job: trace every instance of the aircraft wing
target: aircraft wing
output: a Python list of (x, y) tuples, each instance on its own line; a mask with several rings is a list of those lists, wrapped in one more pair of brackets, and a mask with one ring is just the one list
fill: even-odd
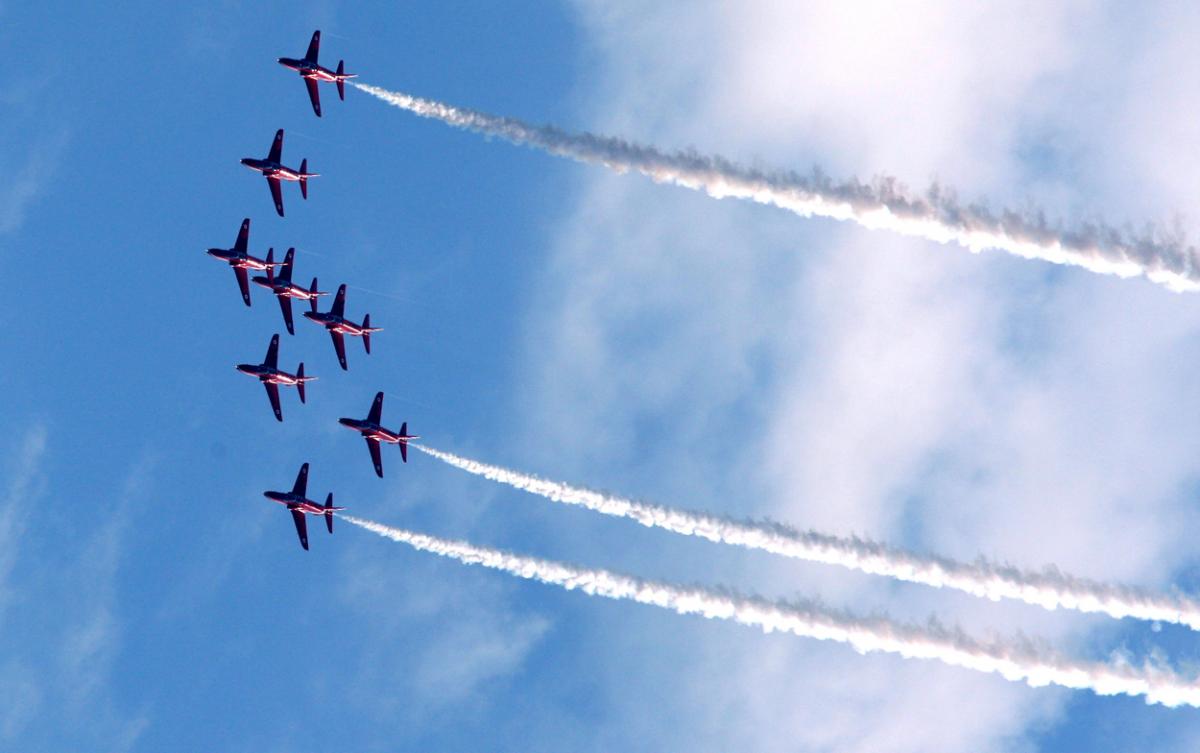
[(370, 422), (379, 425), (381, 420), (382, 407), (384, 392), (378, 392), (374, 400), (367, 419)]
[(307, 551), (309, 548), (307, 533), (306, 517), (304, 513), (297, 509), (292, 509), (291, 511), (294, 522), (301, 546)]
[(304, 78), (310, 100), (314, 111), (317, 116), (321, 118), (321, 109), (318, 82), (314, 79)]
[(295, 247), (290, 247), (286, 253), (283, 265), (278, 276), (282, 279), (289, 282), (291, 281), (294, 264)]
[(338, 318), (344, 316), (346, 284), (340, 285), (329, 313)]
[(315, 64), (318, 60), (320, 41), (320, 31), (318, 30), (314, 32), (306, 53), (306, 59)]
[(272, 146), (269, 153), (268, 160), (277, 164), (279, 164), (281, 160), (281, 155), (283, 144), (283, 139), (284, 133), (283, 129), (278, 129), (274, 138)]
[(306, 495), (307, 479), (309, 465), (307, 462), (302, 465), (293, 488), (293, 493), (302, 497)]
[(330, 332), (334, 347), (338, 358), (339, 364), (343, 370), (348, 370), (346, 360), (344, 338), (342, 333), (331, 330)]
[(288, 332), (294, 335), (294, 329), (291, 302), (291, 298), (285, 295), (279, 295), (278, 298), (285, 324)]
[(233, 267), (241, 293), (245, 305), (250, 306), (251, 304), (248, 276), (247, 269), (240, 267)]
[(281, 190), (281, 184), (279, 179), (270, 177), (266, 178), (270, 189), (277, 213), (282, 217), (284, 212)]
[(250, 218), (245, 218), (241, 226), (234, 247), (234, 251), (239, 255), (245, 254), (247, 250), (248, 236), (250, 224)]
[(278, 364), (278, 357), (279, 335), (275, 334), (271, 339), (266, 356), (265, 355), (264, 365), (270, 368), (276, 368)]
[(280, 403), (278, 385), (270, 382), (263, 382), (274, 413), (278, 421), (283, 421)]
[(383, 473), (380, 446), (379, 442), (367, 436), (366, 441), (368, 446), (377, 476), (383, 478)]

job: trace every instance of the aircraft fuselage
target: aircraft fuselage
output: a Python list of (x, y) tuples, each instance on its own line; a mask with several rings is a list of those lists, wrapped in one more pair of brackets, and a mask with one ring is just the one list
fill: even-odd
[(342, 317), (335, 317), (329, 313), (313, 312), (303, 312), (305, 317), (324, 326), (327, 330), (345, 335), (361, 337), (366, 334), (381, 331), (381, 328), (366, 327), (352, 322)]
[(396, 433), (386, 429), (376, 424), (366, 421), (349, 418), (339, 418), (339, 423), (346, 427), (359, 432), (363, 437), (383, 443), (395, 444), (414, 438), (409, 436)]
[(259, 172), (268, 178), (274, 178), (278, 180), (297, 182), (308, 177), (315, 177), (315, 175), (298, 171), (271, 160), (251, 158), (243, 158), (240, 163), (251, 169)]
[(296, 71), (304, 78), (327, 82), (336, 82), (340, 79), (345, 80), (351, 77), (346, 75), (339, 76), (336, 72), (330, 70), (312, 61), (305, 59), (295, 59), (283, 57), (277, 60), (283, 66)]
[(252, 279), (254, 283), (271, 290), (277, 295), (307, 301), (329, 294), (325, 291), (312, 291), (294, 284), (294, 283), (276, 278), (269, 280), (265, 277), (257, 276)]
[(269, 263), (264, 260), (248, 255), (241, 255), (229, 249), (223, 249), (211, 248), (206, 251), (209, 255), (226, 262), (232, 267), (237, 268), (258, 271), (265, 271), (279, 264)]
[[(288, 492), (266, 491), (263, 496), (270, 500), (284, 505), (289, 509), (297, 510), (312, 515), (324, 515), (328, 510), (316, 502), (305, 497)], [(334, 507), (329, 510), (340, 510), (345, 508)]]
[(277, 369), (273, 369), (263, 365), (240, 364), (235, 367), (239, 372), (258, 378), (261, 382), (287, 386), (296, 386), (305, 382), (312, 381), (315, 377), (302, 377)]

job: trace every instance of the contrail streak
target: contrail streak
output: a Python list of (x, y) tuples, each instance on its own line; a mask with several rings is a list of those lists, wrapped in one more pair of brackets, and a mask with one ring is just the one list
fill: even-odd
[(636, 171), (660, 183), (669, 183), (704, 192), (715, 198), (733, 197), (776, 206), (806, 217), (817, 216), (857, 223), (871, 229), (881, 229), (942, 243), (953, 242), (975, 253), (988, 249), (999, 249), (1021, 257), (1082, 267), (1096, 273), (1130, 277), (1144, 276), (1175, 291), (1200, 290), (1200, 273), (1195, 264), (1196, 248), (1184, 244), (1180, 238), (1153, 232), (1139, 236), (1099, 223), (1089, 223), (1070, 229), (1048, 222), (1039, 211), (1000, 210), (997, 214), (978, 204), (961, 204), (952, 192), (934, 183), (923, 196), (911, 195), (894, 177), (879, 177), (869, 185), (853, 179), (838, 184), (815, 168), (809, 176), (791, 172), (767, 172), (741, 166), (719, 156), (707, 156), (691, 151), (662, 152), (653, 147), (588, 133), (573, 133), (551, 126), (535, 126), (513, 118), (496, 116), (351, 81), (358, 89), (414, 114), (582, 162), (600, 164), (619, 172)]
[(1014, 599), (1052, 610), (1059, 608), (1178, 624), (1200, 631), (1200, 602), (1182, 597), (1150, 593), (1130, 587), (1106, 584), (1065, 574), (1051, 567), (1035, 572), (990, 562), (982, 557), (971, 564), (892, 548), (880, 543), (856, 537), (845, 538), (812, 531), (800, 531), (775, 521), (744, 521), (630, 500), (472, 460), (414, 443), (415, 448), (457, 468), (553, 500), (686, 535), (815, 562), (837, 565), (858, 571), (936, 587), (954, 589), (991, 600)]
[(879, 652), (899, 654), (908, 658), (934, 659), (950, 665), (995, 674), (1036, 687), (1052, 684), (1075, 689), (1088, 689), (1098, 694), (1144, 696), (1147, 702), (1173, 707), (1181, 705), (1200, 706), (1200, 683), (1187, 681), (1168, 669), (1156, 667), (1137, 668), (1127, 664), (1105, 664), (1070, 661), (1047, 652), (1025, 637), (984, 643), (968, 636), (956, 627), (946, 627), (933, 620), (924, 625), (898, 623), (880, 616), (862, 617), (823, 606), (813, 601), (774, 602), (729, 591), (651, 581), (611, 572), (529, 557), (399, 529), (342, 514), (348, 522), (415, 549), (505, 572), (511, 575), (593, 595), (657, 606), (683, 615), (697, 614), (706, 618), (729, 620), (769, 632), (788, 632), (799, 636), (846, 643), (860, 653)]

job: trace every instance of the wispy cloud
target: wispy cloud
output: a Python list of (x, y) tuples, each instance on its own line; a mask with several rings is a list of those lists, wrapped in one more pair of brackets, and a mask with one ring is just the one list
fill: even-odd
[(68, 142), (66, 132), (52, 130), (48, 133), (40, 133), (35, 137), (21, 160), (17, 163), (15, 155), (8, 158), (16, 164), (7, 164), (4, 171), (8, 178), (0, 188), (0, 235), (13, 232), (22, 225), (31, 206), (42, 195), (54, 180)]
[[(45, 481), (42, 468), (47, 446), (48, 431), (44, 425), (36, 424), (28, 429), (9, 458), (7, 487), (0, 501), (0, 632), (9, 632), (5, 613), (15, 598), (12, 572), (20, 556), (31, 505), (44, 493)], [(0, 713), (0, 739), (12, 740), (36, 717), (43, 701), (43, 692), (33, 670), (23, 658), (14, 655), (0, 667), (0, 695), (8, 699)]]
[[(11, 611), (4, 627), (9, 650), (0, 649), (0, 687), (20, 688), (23, 701), (0, 718), (0, 738), (13, 748), (30, 749), (54, 740), (60, 746), (68, 741), (98, 743), (108, 750), (126, 750), (133, 746), (149, 721), (142, 713), (125, 714), (107, 694), (114, 664), (123, 644), (117, 579), (125, 554), (131, 514), (146, 493), (155, 465), (153, 455), (142, 455), (103, 505), (105, 516), (78, 518), (80, 527), (48, 533), (31, 525), (35, 515), (45, 516), (38, 497), (46, 494), (41, 470), (48, 436), (44, 427), (34, 427), (26, 437), (19, 459), (29, 474), (15, 480), (7, 503), (9, 513), (14, 503), (21, 515), (0, 514), (0, 521), (19, 520), (19, 544), (0, 538), (7, 568), (21, 567), (28, 575), (12, 595), (24, 604), (20, 612)], [(72, 548), (71, 567), (60, 567), (53, 557), (64, 545)], [(47, 722), (51, 716), (40, 711), (49, 705), (54, 707), (53, 724)]]
[(4, 624), (5, 611), (12, 598), (11, 573), (19, 556), (31, 505), (43, 492), (45, 481), (42, 471), (42, 462), (46, 452), (48, 432), (43, 424), (35, 424), (28, 429), (10, 459), (8, 470), (8, 485), (0, 504), (0, 629)]
[[(1195, 360), (1197, 316), (1188, 300), (1156, 289), (990, 254), (976, 260), (960, 250), (705, 198), (597, 169), (580, 170), (532, 289), (522, 403), (511, 424), (522, 447), (505, 454), (570, 479), (736, 516), (766, 515), (825, 531), (863, 531), (874, 539), (971, 561), (977, 552), (1169, 591), (1173, 573), (1190, 563), (1195, 468), (1195, 394), (1186, 366)], [(1117, 14), (1093, 4), (838, 3), (647, 4), (583, 0), (596, 53), (573, 124), (658, 145), (697, 145), (753, 165), (806, 167), (817, 159), (834, 175), (941, 176), (971, 200), (982, 194), (1019, 208), (1026, 197), (1059, 217), (1153, 217), (1197, 205), (1193, 152), (1178, 149), (1200, 129), (1182, 71), (1193, 52), (1196, 10), (1153, 4)], [(591, 651), (578, 659), (585, 667), (616, 666), (608, 687), (654, 683), (670, 707), (638, 730), (660, 747), (856, 751), (1008, 750), (1037, 745), (1038, 729), (1129, 715), (1133, 732), (1110, 749), (1160, 747), (1162, 711), (1061, 692), (1040, 692), (923, 662), (863, 661), (830, 645), (804, 641), (744, 641), (728, 629), (688, 637), (703, 659), (658, 662), (656, 648), (674, 639), (679, 622), (645, 616), (622, 656), (600, 663)], [(772, 558), (736, 556), (566, 515), (538, 519), (588, 553), (617, 552), (677, 574), (682, 560), (710, 563), (704, 578), (753, 578), (786, 594), (796, 587), (842, 605), (877, 604), (907, 618), (936, 611), (978, 633), (1029, 629), (1061, 645), (1103, 651), (1124, 635), (1137, 645), (1179, 633), (991, 603)], [(612, 714), (604, 732), (619, 736), (637, 725), (646, 699), (637, 696)], [(697, 719), (688, 733), (672, 721)]]
[(429, 561), (401, 569), (394, 568), (388, 553), (351, 546), (342, 558), (340, 584), (342, 608), (357, 616), (347, 627), (361, 646), (353, 681), (345, 688), (346, 700), (368, 715), (395, 725), (422, 726), (454, 709), (477, 704), (512, 677), (522, 673), (552, 624), (548, 618), (511, 605), (511, 585), (465, 571), (453, 579), (434, 578), (435, 563)]

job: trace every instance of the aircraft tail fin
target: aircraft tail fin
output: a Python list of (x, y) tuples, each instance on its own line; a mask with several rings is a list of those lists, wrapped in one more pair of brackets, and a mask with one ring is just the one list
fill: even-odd
[[(363, 342), (366, 353), (370, 354), (370, 331), (363, 333)], [(363, 329), (370, 329), (370, 316), (369, 313), (365, 315), (363, 322)]]
[(331, 491), (327, 497), (324, 508), (325, 508), (324, 516), (328, 531), (332, 534), (333, 530), (333, 494)]
[(401, 427), (400, 434), (402, 438), (398, 444), (401, 452), (403, 462), (407, 463), (407, 438), (407, 422), (403, 422)]
[(339, 60), (336, 72), (337, 76), (337, 80), (336, 82), (339, 98), (344, 101), (344, 60)]
[[(313, 313), (317, 313), (318, 309), (317, 300), (317, 295), (312, 295), (309, 299), (310, 308)], [(318, 290), (318, 278), (314, 277), (311, 284), (310, 291), (315, 294)]]
[(304, 366), (303, 362), (300, 362), (297, 372), (298, 382), (297, 387), (300, 400), (302, 404), (306, 403)]
[(301, 176), (299, 180), (300, 187), (303, 199), (307, 199), (307, 159), (303, 159), (301, 164), (300, 171)]
[(270, 247), (266, 256), (266, 276), (268, 283), (273, 282), (274, 278), (273, 247)]

